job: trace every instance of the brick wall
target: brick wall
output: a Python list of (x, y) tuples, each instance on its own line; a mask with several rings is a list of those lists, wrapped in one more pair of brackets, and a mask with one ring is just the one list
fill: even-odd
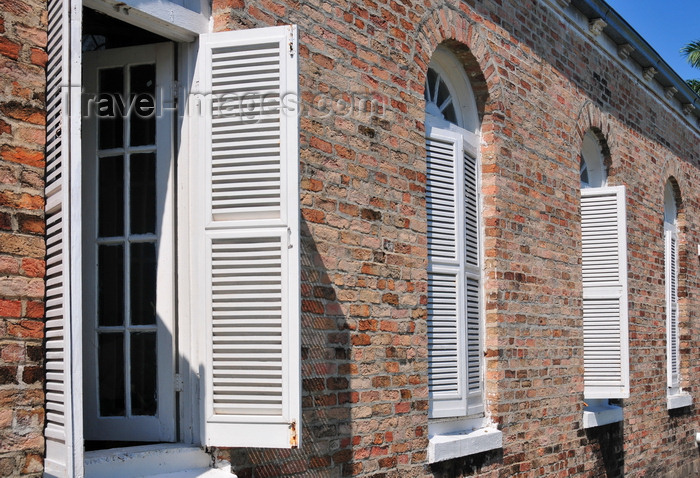
[(0, 476), (40, 476), (42, 469), (44, 408), (43, 375), (42, 360), (44, 277), (44, 256), (43, 183), (45, 123), (44, 104), (44, 75), (46, 34), (43, 2), (7, 0), (0, 4), (0, 131)]
[[(303, 344), (304, 447), (299, 451), (220, 450), (220, 455), (230, 458), (239, 477), (290, 476), (562, 476), (681, 475), (700, 466), (693, 434), (700, 427), (696, 408), (676, 414), (666, 411), (665, 318), (662, 223), (664, 184), (673, 175), (683, 201), (682, 343), (685, 378), (698, 376), (699, 330), (696, 311), (698, 224), (699, 139), (696, 119), (671, 110), (649, 91), (640, 77), (622, 68), (617, 57), (602, 52), (587, 35), (577, 31), (544, 2), (316, 2), (214, 0), (215, 30), (226, 30), (289, 23), (299, 24), (301, 89), (306, 108), (302, 116)], [(484, 198), (487, 316), (487, 391), (492, 417), (503, 431), (504, 449), (428, 467), (426, 463), (427, 407), (425, 306), (426, 302), (425, 176), (422, 85), (430, 56), (439, 43), (447, 43), (462, 60), (474, 84), (482, 121), (482, 189)], [(627, 185), (630, 313), (631, 397), (623, 401), (625, 422), (589, 430), (583, 430), (583, 349), (580, 271), (579, 154), (586, 130), (594, 129), (608, 147), (609, 183)], [(322, 99), (349, 101), (354, 96), (375, 98), (382, 107), (377, 114), (324, 114)], [(696, 384), (685, 381), (697, 404), (700, 399)]]
[[(303, 447), (299, 450), (221, 449), (217, 454), (230, 460), (239, 477), (308, 476), (587, 476), (690, 476), (700, 470), (700, 459), (692, 437), (700, 428), (698, 387), (689, 378), (700, 377), (700, 324), (698, 318), (700, 196), (700, 141), (697, 122), (661, 104), (639, 77), (621, 68), (618, 58), (603, 53), (542, 1), (427, 2), (214, 0), (215, 30), (237, 29), (293, 22), (299, 26), (301, 87), (304, 109), (301, 121)], [(464, 63), (473, 84), (482, 121), (482, 191), (484, 196), (487, 388), (490, 415), (503, 431), (503, 449), (431, 466), (427, 465), (426, 237), (423, 80), (433, 50), (445, 42)], [(0, 7), (0, 273), (0, 476), (41, 472), (43, 408), (41, 373), (44, 257), (42, 199), (45, 14), (41, 2), (7, 0)], [(631, 396), (623, 401), (625, 422), (595, 429), (583, 430), (583, 350), (580, 271), (579, 153), (585, 132), (592, 128), (606, 141), (610, 183), (627, 185)], [(685, 386), (695, 397), (691, 410), (667, 412), (666, 393), (662, 218), (664, 184), (673, 176), (681, 202), (681, 340)]]

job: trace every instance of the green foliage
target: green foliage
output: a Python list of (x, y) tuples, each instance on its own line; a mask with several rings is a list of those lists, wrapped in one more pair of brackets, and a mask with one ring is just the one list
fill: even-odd
[(700, 40), (696, 40), (687, 44), (681, 49), (681, 53), (687, 58), (688, 63), (692, 66), (696, 68), (700, 68)]
[(696, 79), (689, 79), (691, 80), (686, 80), (686, 83), (694, 90), (696, 94), (700, 95), (700, 80)]
[[(692, 67), (700, 69), (700, 40), (696, 40), (689, 43), (683, 47), (680, 51), (686, 58), (688, 62)], [(700, 79), (691, 79), (685, 81), (696, 94), (700, 95)]]

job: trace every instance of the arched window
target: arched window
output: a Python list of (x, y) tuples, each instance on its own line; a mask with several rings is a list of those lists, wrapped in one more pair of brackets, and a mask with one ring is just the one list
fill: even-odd
[(608, 399), (628, 398), (629, 394), (629, 380), (626, 225), (625, 186), (606, 187), (603, 147), (594, 133), (590, 131), (584, 136), (580, 160), (583, 310), (584, 340), (584, 396), (588, 405), (584, 411), (584, 427), (592, 427), (623, 420), (622, 408), (609, 405)]
[(478, 142), (478, 119), (474, 97), (462, 66), (448, 50), (439, 48), (435, 53), (427, 73), (425, 89), (426, 114), (427, 186), (429, 281), (429, 298), (428, 313), (430, 418), (465, 417), (483, 412), (481, 289), (481, 280)]
[(426, 161), (427, 177), (426, 202), (428, 221), (428, 290), (429, 412), (429, 435), (428, 460), (430, 463), (502, 447), (502, 434), (490, 422), (484, 413), (483, 346), (483, 287), (481, 259), (482, 235), (480, 211), (479, 118), (474, 95), (462, 65), (449, 50), (441, 47), (435, 51), (426, 76), (425, 92), (426, 112)]
[(604, 158), (601, 145), (595, 134), (590, 130), (585, 134), (581, 152), (580, 169), (581, 188), (594, 187), (592, 188), (605, 186), (607, 178), (604, 163)]
[(692, 397), (681, 390), (681, 366), (680, 343), (678, 289), (679, 283), (679, 244), (677, 220), (678, 216), (678, 206), (673, 183), (670, 179), (666, 184), (664, 192), (664, 234), (665, 268), (666, 319), (667, 339), (667, 376), (668, 398), (667, 403), (669, 409), (692, 405)]

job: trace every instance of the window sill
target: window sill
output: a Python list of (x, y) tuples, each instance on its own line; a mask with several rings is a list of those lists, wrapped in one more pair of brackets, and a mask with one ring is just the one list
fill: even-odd
[(450, 459), (462, 457), (487, 451), (502, 448), (502, 432), (494, 428), (481, 428), (476, 430), (460, 433), (440, 434), (430, 437), (428, 449), (428, 463), (434, 463)]
[(668, 410), (686, 407), (691, 406), (693, 402), (692, 396), (686, 392), (682, 392), (675, 394), (671, 395), (667, 395), (667, 408)]
[(583, 429), (592, 428), (609, 424), (623, 421), (624, 417), (622, 408), (618, 406), (607, 403), (607, 400), (594, 401), (599, 403), (594, 403), (584, 408), (583, 417)]
[(158, 444), (144, 446), (85, 452), (85, 477), (114, 478), (134, 477), (189, 478), (204, 477), (208, 478), (225, 477), (231, 477), (230, 467), (224, 468), (211, 468), (212, 458), (202, 448), (180, 444)]

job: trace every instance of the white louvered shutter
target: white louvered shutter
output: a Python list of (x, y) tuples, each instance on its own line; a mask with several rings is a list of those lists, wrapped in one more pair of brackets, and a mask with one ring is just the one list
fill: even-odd
[(464, 214), (466, 297), (467, 375), (467, 411), (469, 415), (483, 412), (483, 376), (482, 372), (483, 354), (483, 336), (481, 314), (480, 236), (479, 192), (479, 173), (476, 150), (476, 137), (470, 138), (469, 132), (464, 132), (465, 141), (463, 154), (464, 168), (464, 196), (463, 200), (465, 207)]
[(628, 319), (627, 302), (627, 264), (625, 190), (624, 186), (581, 189), (582, 263), (584, 336), (585, 397), (591, 399), (627, 398), (629, 393)]
[(482, 411), (481, 337), (479, 243), (478, 174), (475, 149), (465, 142), (466, 133), (428, 126), (426, 140), (428, 236), (429, 269), (428, 274), (428, 327), (430, 414), (432, 418), (464, 416)]
[(79, 294), (73, 298), (70, 291), (79, 285), (79, 279), (71, 280), (70, 271), (75, 269), (75, 260), (79, 260), (79, 246), (71, 248), (71, 203), (70, 198), (71, 158), (79, 158), (80, 151), (79, 130), (79, 113), (80, 97), (71, 93), (80, 91), (80, 27), (82, 3), (69, 0), (48, 0), (48, 33), (46, 159), (46, 247), (46, 289), (45, 362), (46, 376), (45, 477), (81, 477), (83, 473), (82, 412), (80, 399), (81, 377), (73, 372), (79, 369), (81, 346), (79, 316)]
[(200, 55), (203, 92), (211, 93), (211, 101), (205, 111), (202, 142), (205, 146), (206, 173), (197, 194), (206, 194), (202, 235), (205, 267), (203, 285), (207, 288), (205, 349), (207, 356), (204, 380), (204, 407), (203, 440), (207, 446), (239, 446), (288, 448), (298, 446), (300, 438), (300, 355), (298, 151), (298, 109), (294, 108), (298, 92), (296, 26), (259, 29), (208, 34), (200, 36)]
[(673, 229), (666, 225), (665, 236), (665, 265), (667, 313), (667, 376), (669, 388), (677, 388), (680, 384), (679, 362), (680, 358), (679, 351), (678, 297), (677, 293), (678, 289), (678, 238), (675, 226), (671, 226)]

